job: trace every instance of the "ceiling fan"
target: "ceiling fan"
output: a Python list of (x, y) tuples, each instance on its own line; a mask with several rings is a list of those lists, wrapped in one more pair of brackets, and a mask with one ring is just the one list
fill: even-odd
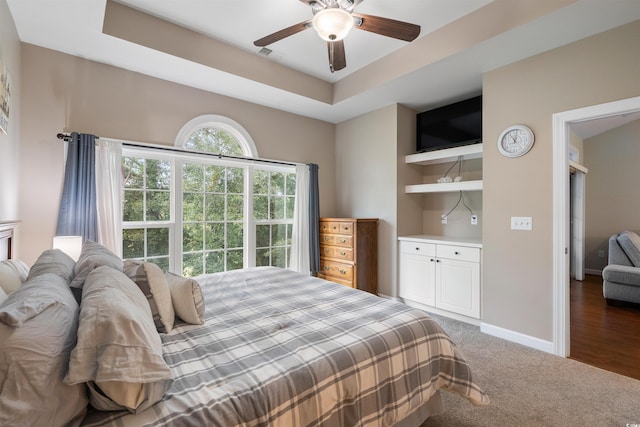
[(356, 28), (394, 38), (406, 41), (412, 41), (420, 34), (420, 26), (402, 21), (364, 14), (353, 13), (354, 8), (364, 0), (299, 0), (312, 8), (313, 18), (283, 29), (253, 42), (255, 46), (264, 47), (309, 28), (313, 27), (321, 38), (327, 41), (329, 61), (329, 66), (332, 73), (346, 67), (346, 60), (343, 40), (352, 28)]

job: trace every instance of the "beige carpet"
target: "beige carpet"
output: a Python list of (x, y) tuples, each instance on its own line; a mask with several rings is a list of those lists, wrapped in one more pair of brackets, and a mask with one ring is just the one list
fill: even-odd
[(431, 315), (438, 321), (457, 344), (471, 365), (475, 380), (491, 398), (491, 404), (486, 407), (475, 407), (466, 400), (447, 392), (442, 392), (446, 413), (427, 420), (422, 427), (441, 426), (615, 426), (640, 425), (640, 381), (596, 368), (576, 361), (555, 356), (481, 333), (478, 327), (439, 316)]

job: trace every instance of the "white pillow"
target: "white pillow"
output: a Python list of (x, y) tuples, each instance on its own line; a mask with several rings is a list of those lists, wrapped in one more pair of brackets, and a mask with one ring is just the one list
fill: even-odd
[(5, 292), (1, 286), (0, 289), (0, 304), (2, 304), (8, 297), (8, 296)]
[(171, 292), (171, 297), (176, 315), (185, 322), (191, 324), (202, 325), (204, 321), (205, 308), (204, 301), (199, 284), (193, 279), (187, 278), (171, 273), (167, 273), (166, 276), (168, 285)]
[(22, 285), (27, 279), (29, 272), (29, 267), (23, 261), (16, 259), (8, 260), (0, 262), (0, 286), (8, 296)]

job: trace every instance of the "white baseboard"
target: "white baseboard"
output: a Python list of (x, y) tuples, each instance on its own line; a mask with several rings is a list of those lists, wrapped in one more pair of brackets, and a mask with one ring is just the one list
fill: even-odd
[(507, 329), (485, 323), (481, 323), (480, 328), (481, 332), (523, 345), (552, 354), (554, 354), (554, 349), (553, 342), (544, 340)]
[(602, 270), (590, 269), (584, 269), (584, 273), (586, 274), (593, 275), (601, 276), (602, 274)]

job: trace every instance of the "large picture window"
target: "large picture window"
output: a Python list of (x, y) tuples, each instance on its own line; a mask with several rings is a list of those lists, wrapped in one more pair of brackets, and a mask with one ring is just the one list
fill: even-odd
[(291, 244), (295, 190), (295, 167), (281, 164), (258, 163), (242, 159), (255, 151), (255, 146), (243, 140), (242, 132), (228, 132), (228, 122), (223, 127), (201, 126), (192, 132), (183, 135), (185, 147), (196, 152), (207, 152), (234, 156), (238, 158), (227, 158), (182, 152), (169, 153), (141, 148), (124, 148), (122, 157), (123, 207), (122, 225), (123, 231), (123, 257), (150, 261), (156, 263), (165, 271), (172, 271), (187, 276), (224, 271), (254, 266), (273, 266), (288, 267)]

